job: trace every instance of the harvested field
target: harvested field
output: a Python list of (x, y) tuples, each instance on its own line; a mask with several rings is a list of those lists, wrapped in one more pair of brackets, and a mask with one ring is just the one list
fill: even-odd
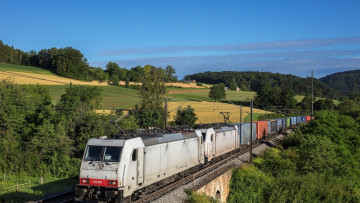
[(72, 84), (83, 85), (97, 85), (106, 86), (109, 85), (105, 82), (101, 83), (97, 81), (89, 82), (85, 82), (77, 80), (62, 77), (54, 75), (48, 75), (31, 73), (23, 72), (1, 71), (0, 72), (0, 79), (5, 79), (9, 78), (12, 81), (18, 84), (30, 84), (51, 85), (65, 85), (70, 84), (70, 81)]
[[(29, 84), (52, 85), (66, 85), (70, 83), (80, 85), (95, 85), (106, 86), (109, 85), (105, 82), (94, 81), (90, 82), (81, 81), (73, 79), (61, 77), (51, 73), (47, 74), (41, 74), (26, 72), (16, 72), (12, 71), (2, 70), (0, 73), (0, 79), (6, 79), (8, 78), (18, 84)], [(198, 88), (204, 89), (200, 91), (207, 91), (205, 86), (201, 87), (198, 86), (194, 83), (189, 84), (183, 83), (166, 83), (166, 86), (173, 86), (185, 88), (193, 88), (194, 90), (190, 89), (178, 90), (179, 92), (183, 91), (188, 92), (198, 92), (195, 88), (200, 89)], [(130, 85), (137, 85), (135, 84), (141, 85), (141, 83), (130, 82)], [(119, 84), (121, 85), (125, 85), (125, 81), (120, 81)], [(176, 90), (171, 90), (174, 91)]]
[(204, 86), (197, 86), (197, 84), (195, 83), (166, 83), (166, 86), (173, 86), (177, 87), (190, 88), (208, 88), (212, 87), (212, 85), (204, 84), (202, 85)]
[[(191, 105), (191, 107), (195, 109), (195, 112), (198, 118), (197, 123), (205, 123), (224, 122), (224, 119), (220, 112), (230, 112), (230, 122), (240, 122), (240, 113), (239, 108), (235, 106), (230, 104), (220, 103), (208, 102), (204, 101), (200, 102), (186, 101), (178, 102), (169, 102), (169, 108), (168, 108), (170, 112), (169, 121), (174, 121), (173, 117), (175, 116), (176, 110), (179, 106), (183, 107), (187, 107), (187, 105)], [(243, 120), (249, 114), (245, 112), (250, 112), (250, 107), (242, 107), (243, 112), (242, 116)], [(253, 109), (253, 113), (260, 113), (264, 114), (265, 111), (257, 109)]]
[[(202, 86), (197, 86), (196, 83), (166, 83), (165, 85), (169, 87), (173, 86), (175, 87), (188, 88), (192, 88), (203, 89), (211, 87), (213, 85), (209, 85), (205, 84)], [(129, 82), (130, 85), (140, 85), (143, 83), (135, 82)], [(125, 85), (125, 81), (119, 81), (120, 86), (121, 85)]]

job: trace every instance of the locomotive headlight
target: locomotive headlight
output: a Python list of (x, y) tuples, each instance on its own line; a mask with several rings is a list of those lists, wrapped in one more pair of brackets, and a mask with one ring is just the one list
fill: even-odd
[(83, 179), (82, 178), (81, 183), (85, 184), (89, 184), (90, 180), (89, 182), (89, 179)]
[(117, 184), (117, 181), (109, 181), (108, 184), (114, 186)]

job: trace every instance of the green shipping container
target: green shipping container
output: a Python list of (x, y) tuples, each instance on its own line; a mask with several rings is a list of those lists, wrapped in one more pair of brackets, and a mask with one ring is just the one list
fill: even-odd
[(290, 118), (286, 118), (286, 126), (289, 127), (290, 127)]

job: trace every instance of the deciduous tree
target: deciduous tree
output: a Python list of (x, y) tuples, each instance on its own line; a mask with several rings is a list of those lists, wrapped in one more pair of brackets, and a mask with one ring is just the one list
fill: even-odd
[(209, 98), (213, 99), (214, 101), (215, 99), (215, 102), (226, 98), (225, 87), (226, 86), (222, 83), (218, 84), (216, 84), (211, 87), (209, 93)]
[(174, 116), (175, 124), (180, 125), (186, 125), (192, 127), (196, 126), (195, 125), (196, 120), (198, 119), (195, 113), (193, 108), (189, 105), (185, 108), (181, 108), (181, 107), (177, 109), (176, 115)]

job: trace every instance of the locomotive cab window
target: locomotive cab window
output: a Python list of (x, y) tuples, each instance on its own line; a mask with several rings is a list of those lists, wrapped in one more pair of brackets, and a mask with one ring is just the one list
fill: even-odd
[(136, 161), (137, 159), (137, 149), (134, 149), (132, 155), (132, 161)]
[(112, 146), (96, 146), (88, 145), (86, 151), (84, 158), (85, 161), (95, 161), (114, 162), (119, 162), (120, 158), (121, 152), (122, 147)]

